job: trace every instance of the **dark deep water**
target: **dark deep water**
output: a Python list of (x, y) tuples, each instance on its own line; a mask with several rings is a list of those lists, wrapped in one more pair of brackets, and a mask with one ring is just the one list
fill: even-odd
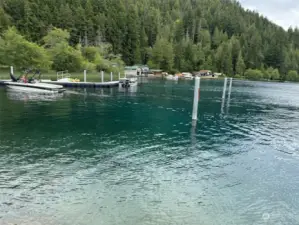
[(195, 129), (191, 127), (191, 119), (193, 92), (193, 82), (151, 81), (140, 86), (135, 93), (121, 92), (117, 89), (93, 90), (71, 90), (62, 96), (23, 95), (0, 88), (0, 224), (53, 225), (63, 225), (166, 224), (206, 225), (299, 224), (299, 84), (234, 81), (231, 96), (222, 101), (223, 81), (214, 81), (202, 80), (199, 108), (199, 120)]

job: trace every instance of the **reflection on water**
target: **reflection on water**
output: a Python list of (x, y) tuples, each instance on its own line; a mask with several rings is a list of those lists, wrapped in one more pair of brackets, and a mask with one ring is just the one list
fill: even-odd
[(63, 97), (63, 93), (47, 93), (29, 92), (24, 92), (16, 90), (11, 89), (7, 89), (7, 96), (10, 100), (23, 101), (25, 102), (30, 101), (55, 101), (62, 98)]
[(234, 80), (230, 95), (222, 102), (223, 81), (210, 80), (202, 80), (197, 124), (192, 124), (191, 120), (194, 82), (190, 81), (169, 82), (155, 81), (139, 86), (136, 92), (121, 92), (117, 89), (87, 89), (69, 90), (63, 97), (51, 102), (35, 101), (28, 102), (11, 100), (3, 89), (0, 89), (0, 224), (94, 225), (135, 224), (188, 224), (192, 225), (203, 224), (207, 225), (222, 224), (250, 225), (255, 224), (299, 224), (299, 177), (299, 138), (299, 89), (297, 84), (290, 84), (251, 82)]
[[(135, 85), (136, 86), (132, 86), (128, 88), (119, 87), (119, 92), (135, 93), (136, 93), (138, 89), (138, 85)], [(143, 85), (141, 84), (140, 84), (139, 85)]]

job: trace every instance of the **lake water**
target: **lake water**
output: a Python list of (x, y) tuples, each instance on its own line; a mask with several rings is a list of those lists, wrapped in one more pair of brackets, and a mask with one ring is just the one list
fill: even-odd
[(223, 81), (202, 80), (199, 107), (199, 118), (196, 127), (192, 127), (191, 118), (193, 99), (193, 81), (149, 81), (132, 92), (122, 92), (117, 89), (91, 90), (70, 90), (62, 96), (23, 95), (0, 88), (0, 224), (53, 225), (112, 225), (153, 224), (216, 225), (299, 224), (299, 84), (292, 84), (234, 81), (231, 94), (222, 100)]

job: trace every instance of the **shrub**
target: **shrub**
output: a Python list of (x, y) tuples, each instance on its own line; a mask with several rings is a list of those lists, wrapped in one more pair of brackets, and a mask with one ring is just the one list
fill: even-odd
[(299, 81), (299, 79), (298, 72), (294, 70), (290, 70), (287, 75), (286, 79), (289, 81)]
[(250, 80), (261, 80), (263, 77), (263, 75), (261, 71), (257, 69), (247, 69), (245, 72), (245, 77)]

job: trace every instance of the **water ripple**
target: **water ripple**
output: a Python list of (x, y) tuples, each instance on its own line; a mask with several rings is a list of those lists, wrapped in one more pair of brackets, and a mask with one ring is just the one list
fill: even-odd
[(195, 128), (191, 126), (191, 117), (193, 88), (192, 83), (184, 82), (176, 84), (152, 81), (153, 83), (139, 87), (137, 93), (129, 95), (112, 90), (87, 90), (86, 94), (70, 92), (67, 96), (49, 102), (43, 101), (27, 101), (12, 99), (0, 88), (0, 224), (65, 224), (98, 224), (237, 224), (298, 224), (299, 181), (297, 177), (299, 170), (298, 161), (299, 157), (298, 126), (299, 110), (298, 85), (254, 82), (234, 81), (230, 102), (222, 105), (222, 81), (203, 81), (199, 109), (199, 120)]

